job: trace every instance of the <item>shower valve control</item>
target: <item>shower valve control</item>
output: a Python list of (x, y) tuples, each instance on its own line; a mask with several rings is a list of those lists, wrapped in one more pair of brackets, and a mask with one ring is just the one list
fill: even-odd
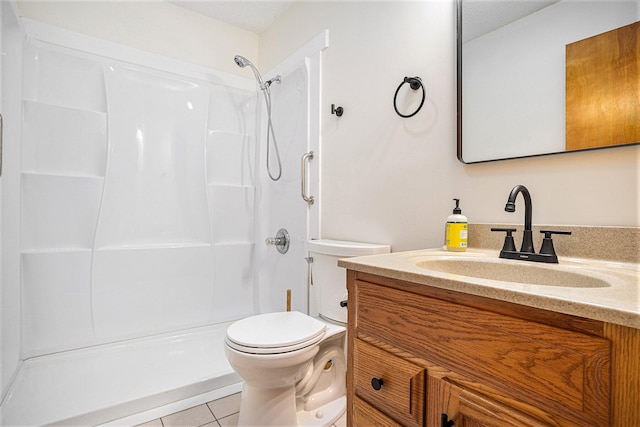
[(290, 240), (289, 235), (286, 229), (280, 229), (277, 233), (276, 237), (271, 237), (266, 239), (265, 242), (268, 245), (272, 245), (276, 246), (276, 248), (281, 254), (285, 254), (289, 248)]

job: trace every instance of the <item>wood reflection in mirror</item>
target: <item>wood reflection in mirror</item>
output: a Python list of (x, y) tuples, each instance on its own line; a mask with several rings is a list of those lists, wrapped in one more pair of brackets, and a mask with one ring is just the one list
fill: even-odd
[(566, 46), (566, 150), (573, 150), (607, 145), (616, 145), (640, 142), (640, 21)]

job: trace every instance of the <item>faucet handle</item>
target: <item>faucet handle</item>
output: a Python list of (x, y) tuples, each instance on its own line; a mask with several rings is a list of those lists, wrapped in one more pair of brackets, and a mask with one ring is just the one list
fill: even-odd
[(572, 233), (571, 231), (557, 230), (540, 230), (540, 232), (545, 234), (542, 245), (540, 250), (540, 254), (555, 256), (556, 255), (551, 234), (567, 235), (571, 235)]
[(515, 244), (513, 238), (512, 233), (516, 231), (516, 228), (500, 228), (492, 227), (490, 231), (506, 232), (505, 240), (502, 248), (501, 253), (507, 251), (516, 252)]

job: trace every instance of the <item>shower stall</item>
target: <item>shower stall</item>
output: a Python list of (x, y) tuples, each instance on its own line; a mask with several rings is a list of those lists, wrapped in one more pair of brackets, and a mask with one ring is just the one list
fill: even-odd
[[(326, 34), (321, 34), (267, 74), (281, 74), (281, 83), (271, 85), (273, 124), (283, 161), (280, 181), (269, 180), (265, 166), (267, 121), (265, 106), (253, 75), (242, 78), (25, 20), (17, 20), (8, 2), (2, 2), (2, 110), (4, 125), (2, 188), (2, 356), (0, 425), (101, 424), (126, 419), (131, 424), (167, 411), (178, 410), (241, 390), (239, 380), (224, 358), (223, 337), (229, 322), (258, 313), (284, 310), (288, 288), (292, 294), (292, 309), (304, 312), (313, 311), (308, 298), (307, 239), (319, 236), (319, 204), (310, 205), (300, 197), (302, 155), (319, 149), (319, 99), (321, 51), (328, 46)], [(283, 255), (263, 242), (284, 227), (291, 235), (290, 250)], [(310, 191), (319, 192), (319, 158), (317, 154), (307, 171)]]

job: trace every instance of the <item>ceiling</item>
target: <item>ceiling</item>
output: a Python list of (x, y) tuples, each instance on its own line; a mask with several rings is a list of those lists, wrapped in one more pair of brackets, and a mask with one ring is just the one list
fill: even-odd
[[(213, 18), (258, 34), (267, 29), (295, 0), (168, 0), (169, 2), (197, 13)], [(465, 24), (463, 38), (467, 41), (501, 27), (520, 18), (559, 1), (560, 0), (464, 0), (464, 13), (463, 13)]]
[(262, 32), (272, 24), (295, 0), (168, 0), (169, 2), (197, 13), (213, 18), (258, 34)]

